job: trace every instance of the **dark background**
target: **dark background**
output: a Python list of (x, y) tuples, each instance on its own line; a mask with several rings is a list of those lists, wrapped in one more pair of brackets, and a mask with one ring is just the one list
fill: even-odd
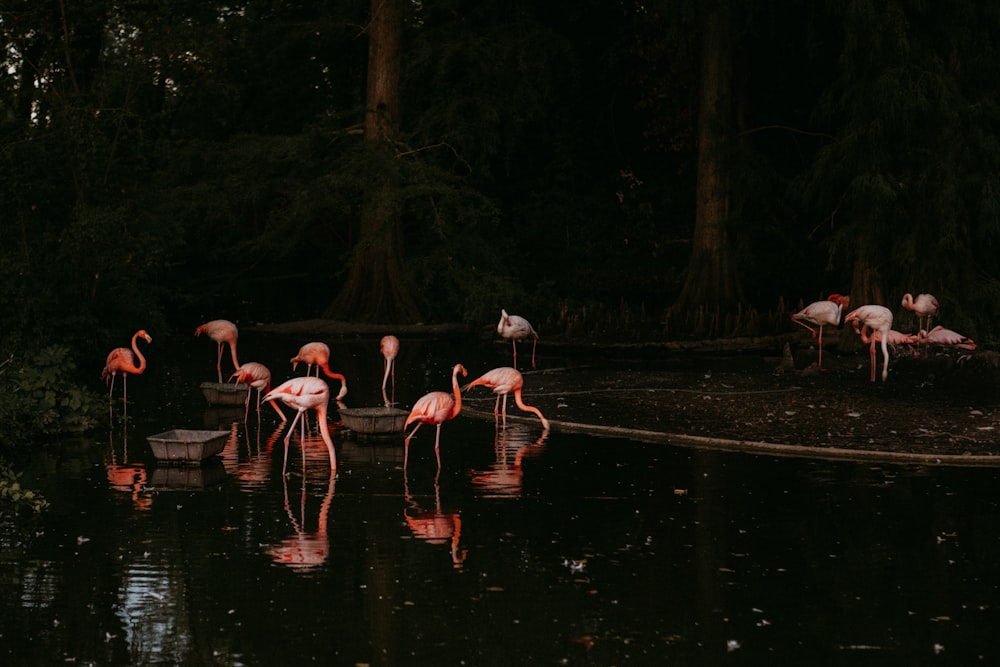
[[(933, 292), (943, 304), (938, 321), (985, 344), (991, 340), (998, 286), (998, 58), (993, 39), (1000, 27), (1000, 9), (989, 3), (880, 2), (504, 1), (397, 3), (398, 118), (382, 142), (365, 133), (369, 91), (374, 2), (0, 1), (5, 74), (0, 78), (0, 307), (4, 350), (55, 342), (96, 359), (137, 330), (185, 329), (220, 316), (241, 324), (324, 317), (349, 321), (495, 323), (501, 307), (529, 318), (546, 337), (625, 339), (721, 337), (789, 331), (788, 313), (831, 292), (852, 294), (852, 304), (881, 303), (895, 309), (901, 330), (914, 330), (915, 318), (898, 306), (903, 293)], [(714, 193), (725, 205), (725, 215), (699, 219), (699, 163), (727, 174)], [(726, 109), (723, 148), (706, 149), (705, 90), (719, 91)], [(384, 236), (364, 228), (380, 205), (389, 209)]]

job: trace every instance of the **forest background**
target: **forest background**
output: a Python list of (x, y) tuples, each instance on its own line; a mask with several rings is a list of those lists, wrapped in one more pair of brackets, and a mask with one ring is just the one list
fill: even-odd
[[(0, 0), (4, 68), (0, 77), (0, 374), (0, 421), (41, 420), (43, 429), (65, 428), (66, 413), (85, 412), (99, 367), (99, 359), (141, 327), (158, 332), (222, 316), (242, 324), (323, 317), (352, 322), (464, 322), (473, 327), (495, 326), (501, 307), (528, 317), (546, 338), (643, 341), (766, 335), (790, 330), (789, 313), (832, 292), (851, 294), (852, 304), (881, 303), (901, 314), (901, 294), (931, 292), (942, 302), (942, 321), (985, 345), (993, 344), (1000, 285), (1000, 65), (1000, 5), (969, 0), (941, 3), (912, 0), (441, 0), (249, 1), (179, 0)], [(27, 416), (27, 401), (44, 394), (52, 405), (47, 417)]]

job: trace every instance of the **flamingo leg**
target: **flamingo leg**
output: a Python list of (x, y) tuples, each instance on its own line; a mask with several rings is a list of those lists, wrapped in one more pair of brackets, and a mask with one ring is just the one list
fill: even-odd
[(870, 381), (875, 383), (875, 379), (876, 353), (876, 344), (873, 340), (870, 344)]
[(818, 335), (818, 364), (819, 370), (823, 371), (822, 358), (823, 345), (822, 341), (823, 325), (820, 325)]
[(422, 422), (418, 422), (416, 427), (410, 433), (405, 439), (404, 444), (404, 469), (406, 468), (408, 461), (408, 450), (410, 441), (416, 432), (422, 424)]
[(534, 369), (536, 368), (535, 359), (535, 353), (537, 346), (537, 338), (534, 338), (532, 354), (532, 368)]
[(289, 427), (284, 440), (285, 447), (284, 451), (283, 474), (285, 473), (287, 465), (287, 455), (291, 436), (294, 431), (296, 424), (302, 417), (304, 410), (298, 410), (296, 415)]
[(888, 331), (884, 332), (881, 345), (884, 359), (883, 365), (882, 378), (883, 383), (887, 380), (889, 360), (888, 349), (887, 345)]
[(513, 354), (513, 364), (514, 368), (517, 368), (517, 359), (516, 340), (512, 338)]
[(439, 445), (441, 428), (441, 424), (437, 424), (436, 434), (435, 441), (435, 451), (438, 467), (438, 471), (440, 472), (441, 465)]
[(218, 377), (218, 381), (221, 385), (222, 382), (221, 365), (221, 360), (223, 352), (223, 342), (218, 343), (217, 367)]

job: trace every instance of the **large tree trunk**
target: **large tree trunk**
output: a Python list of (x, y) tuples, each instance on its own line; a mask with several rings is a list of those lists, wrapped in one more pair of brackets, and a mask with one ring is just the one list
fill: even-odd
[(702, 20), (701, 64), (696, 197), (696, 216), (691, 257), (684, 285), (672, 309), (682, 319), (713, 320), (718, 314), (734, 311), (742, 296), (731, 244), (729, 225), (731, 186), (730, 164), (733, 147), (733, 130), (734, 116), (732, 70), (731, 20), (727, 7), (715, 5), (708, 9)]
[[(357, 321), (393, 323), (418, 321), (420, 317), (419, 307), (404, 277), (401, 215), (394, 168), (378, 170), (379, 176), (369, 183), (363, 197), (358, 241), (351, 255), (351, 264), (347, 279), (337, 298), (324, 314), (328, 317)], [(392, 151), (401, 126), (400, 93), (400, 53), (402, 34), (401, 0), (371, 0), (372, 19), (369, 28), (369, 45), (364, 133), (368, 161), (392, 160), (392, 156), (377, 156), (381, 152)]]

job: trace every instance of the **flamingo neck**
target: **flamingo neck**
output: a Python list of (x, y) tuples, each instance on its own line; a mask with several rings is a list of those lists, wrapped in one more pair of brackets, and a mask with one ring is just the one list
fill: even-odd
[(543, 415), (539, 408), (525, 404), (522, 399), (521, 390), (519, 389), (514, 392), (515, 402), (521, 410), (534, 413), (540, 420), (544, 429), (548, 430), (550, 426), (548, 420)]
[(136, 332), (132, 338), (132, 349), (139, 362), (135, 367), (135, 373), (139, 374), (143, 373), (146, 367), (146, 359), (138, 348), (137, 341), (139, 337), (139, 332)]
[(336, 468), (336, 456), (334, 447), (327, 422), (327, 409), (326, 405), (319, 405), (316, 409), (317, 417), (319, 424), (322, 437), (327, 447), (330, 456), (331, 472), (331, 476)]
[(453, 371), (453, 392), (454, 402), (451, 414), (451, 418), (457, 417), (461, 409), (462, 397), (458, 381), (458, 377), (459, 369), (456, 367)]
[(235, 368), (240, 368), (240, 363), (238, 362), (236, 345), (236, 341), (234, 340), (228, 343), (230, 350), (233, 363)]

